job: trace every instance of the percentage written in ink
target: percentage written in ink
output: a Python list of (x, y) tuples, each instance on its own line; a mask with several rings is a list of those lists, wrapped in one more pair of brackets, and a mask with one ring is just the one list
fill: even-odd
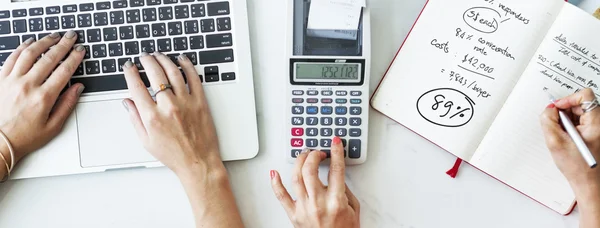
[(473, 118), (475, 102), (462, 92), (458, 90), (450, 88), (441, 88), (432, 90), (422, 95), (417, 102), (417, 108), (420, 115), (426, 120), (434, 124), (445, 127), (460, 127), (466, 125)]
[(471, 35), (464, 31), (460, 28), (457, 28), (456, 31), (456, 37), (458, 37), (462, 39), (471, 40), (472, 40), (473, 36), (474, 35)]

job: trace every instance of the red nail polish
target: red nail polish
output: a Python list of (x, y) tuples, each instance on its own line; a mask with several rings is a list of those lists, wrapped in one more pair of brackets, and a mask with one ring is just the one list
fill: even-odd
[(274, 170), (271, 170), (270, 173), (270, 178), (273, 179), (274, 178), (276, 174)]
[(549, 104), (546, 108), (549, 109), (554, 109), (556, 107), (554, 103)]
[(336, 137), (333, 138), (333, 144), (337, 144), (341, 143), (341, 139), (340, 138), (336, 136)]

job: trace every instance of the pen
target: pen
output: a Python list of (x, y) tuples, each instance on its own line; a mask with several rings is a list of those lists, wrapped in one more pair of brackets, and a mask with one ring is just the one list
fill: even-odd
[[(565, 129), (573, 141), (586, 162), (591, 168), (595, 168), (597, 165), (597, 163), (588, 147), (587, 146), (581, 136), (576, 129), (570, 118), (561, 110), (559, 110), (559, 115), (562, 123)], [(556, 100), (549, 92), (548, 94), (551, 102), (555, 104)]]

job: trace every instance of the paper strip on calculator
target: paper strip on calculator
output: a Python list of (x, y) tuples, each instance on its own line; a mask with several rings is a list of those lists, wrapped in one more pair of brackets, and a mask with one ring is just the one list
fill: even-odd
[(308, 24), (307, 29), (312, 30), (357, 30), (359, 25), (362, 9), (366, 4), (365, 0), (312, 0), (310, 8)]

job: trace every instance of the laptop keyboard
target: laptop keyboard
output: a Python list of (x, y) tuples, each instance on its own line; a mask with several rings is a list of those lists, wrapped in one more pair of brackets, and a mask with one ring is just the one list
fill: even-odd
[(62, 36), (66, 31), (73, 30), (78, 34), (77, 44), (83, 44), (87, 51), (84, 60), (71, 79), (71, 83), (83, 83), (86, 87), (85, 93), (104, 92), (127, 89), (122, 67), (129, 59), (136, 64), (147, 87), (151, 87), (139, 59), (140, 52), (150, 53), (158, 51), (168, 56), (177, 64), (177, 56), (184, 53), (200, 69), (204, 69), (204, 75), (199, 75), (204, 83), (212, 83), (236, 81), (235, 71), (219, 71), (219, 65), (234, 62), (232, 26), (229, 1), (185, 0), (120, 0), (113, 1), (59, 5), (51, 5), (26, 9), (0, 10), (0, 68), (13, 50), (30, 37), (38, 40), (54, 32), (60, 32)]

